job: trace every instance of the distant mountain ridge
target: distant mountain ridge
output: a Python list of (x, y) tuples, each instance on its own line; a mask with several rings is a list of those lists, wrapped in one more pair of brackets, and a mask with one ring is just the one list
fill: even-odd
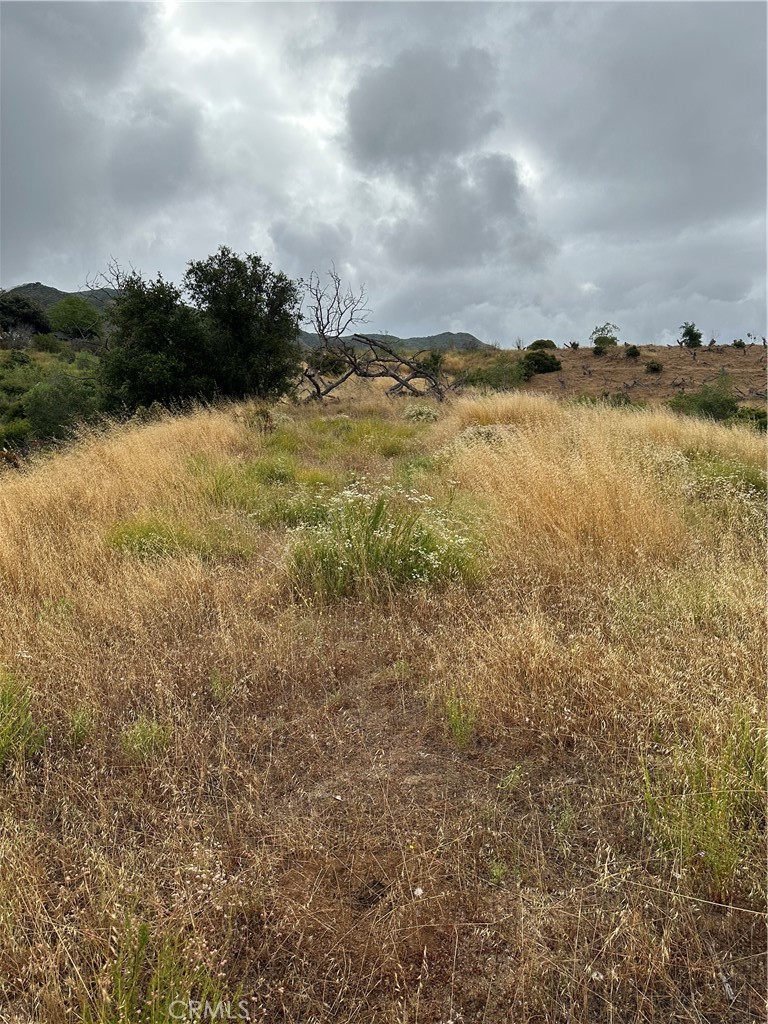
[(22, 284), (7, 290), (9, 294), (18, 294), (35, 303), (45, 311), (63, 299), (75, 295), (88, 301), (102, 313), (117, 293), (117, 289), (105, 288), (84, 290), (73, 292), (62, 291), (53, 287), (45, 285), (40, 282)]
[[(417, 351), (424, 350), (477, 350), (494, 348), (466, 332), (444, 332), (430, 336), (403, 338), (389, 334), (379, 334), (362, 331), (366, 336), (385, 343)], [(116, 289), (106, 288), (82, 290), (74, 292), (66, 292), (38, 282), (17, 285), (7, 291), (10, 293), (21, 295), (39, 306), (45, 311), (63, 299), (71, 295), (75, 295), (90, 301), (102, 314), (117, 293)], [(299, 340), (308, 347), (317, 347), (320, 342), (316, 334), (299, 330)], [(341, 340), (350, 341), (352, 336), (347, 335)]]
[[(473, 335), (465, 332), (444, 332), (430, 336), (402, 338), (394, 335), (374, 333), (363, 330), (359, 334), (390, 345), (399, 346), (413, 350), (435, 350), (439, 351), (492, 349), (493, 347), (481, 341)], [(309, 347), (316, 347), (321, 343), (317, 334), (299, 331), (300, 340)], [(342, 336), (342, 341), (351, 342), (353, 335)]]

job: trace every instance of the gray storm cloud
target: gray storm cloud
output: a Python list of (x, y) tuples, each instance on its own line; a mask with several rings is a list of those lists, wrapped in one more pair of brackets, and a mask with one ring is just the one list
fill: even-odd
[(106, 170), (114, 201), (135, 207), (155, 206), (167, 199), (178, 197), (191, 182), (197, 181), (206, 160), (201, 138), (202, 116), (198, 108), (177, 91), (149, 89), (132, 97), (126, 104), (128, 112), (119, 132), (114, 133), (114, 145), (109, 156)]
[(639, 3), (214, 4), (46, 3), (0, 3), (1, 88), (0, 277), (3, 287), (34, 279), (73, 290), (110, 257), (178, 280), (188, 260), (205, 256), (221, 243), (260, 254), (296, 277), (324, 270), (333, 259), (355, 283), (367, 282), (375, 327), (405, 335), (459, 328), (509, 344), (518, 336), (585, 337), (596, 323), (614, 319), (633, 340), (653, 341), (690, 319), (727, 337), (765, 331), (766, 7), (741, 2)]
[(453, 60), (437, 51), (423, 48), (400, 52), (391, 63), (364, 70), (351, 92), (347, 102), (348, 146), (357, 164), (374, 171), (391, 171), (395, 173), (422, 172), (429, 169), (436, 159), (448, 155), (460, 155), (482, 140), (501, 120), (501, 115), (492, 106), (494, 76), (491, 55), (479, 49), (464, 49)]
[(393, 257), (412, 267), (428, 266), (439, 270), (476, 265), (492, 259), (537, 264), (550, 252), (551, 246), (536, 230), (524, 208), (523, 190), (515, 161), (504, 154), (493, 153), (474, 156), (463, 162), (444, 162), (424, 178), (418, 190), (415, 208), (386, 231), (386, 244)]

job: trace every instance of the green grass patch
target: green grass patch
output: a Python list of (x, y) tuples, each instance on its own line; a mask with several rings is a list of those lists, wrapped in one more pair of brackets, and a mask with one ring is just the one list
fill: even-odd
[(698, 480), (705, 484), (715, 484), (719, 482), (725, 482), (741, 490), (754, 491), (764, 496), (768, 491), (768, 483), (765, 469), (761, 466), (746, 463), (738, 459), (730, 459), (718, 454), (713, 454), (692, 449), (684, 452)]
[(240, 559), (251, 557), (256, 549), (251, 538), (241, 535), (221, 523), (209, 523), (204, 529), (197, 529), (176, 520), (150, 516), (136, 518), (116, 523), (107, 531), (106, 540), (108, 546), (119, 553), (145, 559), (192, 555), (208, 560), (235, 558)]
[(304, 467), (295, 462), (281, 458), (238, 464), (224, 465), (208, 471), (203, 480), (203, 491), (208, 500), (218, 507), (245, 512), (260, 526), (268, 527), (313, 525), (325, 521), (328, 498), (342, 485), (338, 474), (313, 467)]
[(180, 938), (153, 939), (149, 926), (126, 921), (118, 936), (105, 977), (94, 981), (91, 991), (84, 991), (81, 983), (79, 1019), (85, 1024), (123, 1024), (130, 1021), (136, 1024), (168, 1024), (173, 1021), (245, 1019), (247, 1002), (240, 1002), (239, 993), (233, 995), (223, 992), (221, 984), (213, 979), (205, 966), (189, 963)]
[(31, 697), (28, 687), (14, 676), (0, 673), (0, 767), (4, 767), (11, 762), (23, 760), (39, 752), (45, 742), (46, 731), (38, 726), (31, 711)]
[(164, 725), (155, 719), (142, 715), (123, 729), (120, 735), (120, 746), (127, 759), (134, 763), (147, 763), (164, 754), (170, 745), (173, 734), (171, 725)]
[[(762, 850), (766, 821), (766, 731), (752, 724), (745, 714), (735, 714), (719, 744), (707, 744), (699, 729), (688, 743), (679, 742), (672, 754), (672, 765), (655, 774), (644, 763), (645, 802), (650, 826), (659, 845), (673, 860), (678, 870), (686, 872), (705, 885), (714, 898), (726, 898), (737, 886), (737, 882), (745, 883), (750, 876), (762, 877)], [(741, 888), (751, 889), (748, 883)]]
[(478, 567), (477, 554), (469, 538), (455, 531), (443, 513), (428, 507), (430, 499), (390, 488), (375, 496), (353, 488), (349, 488), (328, 501), (326, 521), (314, 528), (306, 529), (294, 545), (290, 555), (289, 571), (297, 592), (306, 599), (336, 599), (351, 595), (377, 598), (407, 587), (443, 584), (452, 581), (468, 582), (476, 576)]
[(447, 730), (459, 750), (467, 747), (473, 737), (477, 720), (477, 709), (466, 698), (450, 692), (444, 699), (444, 719)]
[(84, 746), (91, 734), (96, 723), (96, 716), (92, 709), (85, 707), (79, 707), (72, 710), (69, 717), (69, 745), (74, 750), (79, 750)]
[(413, 441), (417, 433), (417, 428), (410, 423), (394, 422), (371, 416), (354, 418), (340, 417), (319, 417), (311, 422), (311, 427), (317, 439), (318, 453), (324, 457), (352, 452), (359, 452), (378, 455), (385, 458), (394, 458), (409, 454), (413, 449)]

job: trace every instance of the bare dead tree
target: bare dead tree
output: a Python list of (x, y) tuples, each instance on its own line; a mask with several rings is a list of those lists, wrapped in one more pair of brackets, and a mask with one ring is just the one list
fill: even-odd
[(322, 400), (352, 376), (368, 379), (388, 378), (394, 383), (386, 390), (389, 395), (430, 396), (442, 401), (449, 387), (440, 374), (440, 357), (425, 351), (407, 355), (387, 341), (354, 332), (355, 327), (368, 322), (370, 311), (366, 305), (367, 297), (364, 285), (356, 293), (348, 284), (345, 288), (334, 264), (325, 282), (313, 271), (307, 286), (309, 324), (313, 327), (318, 339), (318, 347), (310, 355), (302, 377), (308, 390), (305, 401)]
[(103, 315), (107, 330), (101, 341), (100, 347), (103, 352), (109, 348), (109, 307), (119, 301), (127, 281), (131, 278), (142, 276), (131, 263), (128, 270), (121, 266), (115, 257), (110, 256), (106, 270), (94, 275), (87, 275), (83, 291), (89, 292), (93, 298), (98, 300), (104, 309)]

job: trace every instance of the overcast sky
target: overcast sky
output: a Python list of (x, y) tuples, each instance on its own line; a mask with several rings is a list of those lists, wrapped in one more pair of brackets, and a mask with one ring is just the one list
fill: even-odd
[(106, 267), (108, 258), (179, 281), (189, 260), (205, 257), (221, 244), (261, 255), (294, 278), (335, 265), (355, 286), (365, 281), (373, 314), (369, 328), (405, 336), (459, 329), (505, 345), (540, 337), (584, 340), (597, 323), (614, 321), (627, 341), (670, 341), (686, 319), (725, 340), (766, 329), (766, 5), (762, 3), (355, 3), (333, 4), (3, 2), (2, 16), (1, 282), (4, 287), (35, 280), (73, 291)]

